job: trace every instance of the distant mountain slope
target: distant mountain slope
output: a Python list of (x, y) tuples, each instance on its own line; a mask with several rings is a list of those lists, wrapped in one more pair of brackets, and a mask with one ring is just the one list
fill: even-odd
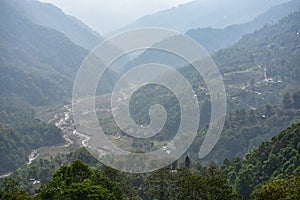
[(278, 178), (286, 177), (290, 175), (300, 175), (300, 123), (296, 123), (289, 127), (285, 130), (273, 137), (271, 141), (262, 143), (260, 146), (247, 154), (244, 160), (239, 159), (235, 159), (230, 162), (224, 167), (227, 172), (227, 175), (231, 183), (235, 184), (240, 192), (243, 196), (243, 199), (250, 199), (249, 195), (252, 190), (256, 187), (265, 182), (271, 179)]
[(215, 51), (228, 46), (236, 42), (241, 39), (243, 35), (253, 32), (254, 30), (262, 28), (265, 24), (276, 23), (280, 18), (284, 17), (293, 12), (300, 10), (300, 0), (294, 0), (289, 2), (278, 5), (273, 7), (261, 15), (257, 17), (253, 20), (244, 24), (234, 25), (229, 26), (223, 29), (211, 28), (202, 28), (189, 30), (186, 34), (194, 39), (202, 45), (206, 50), (210, 52)]
[(250, 34), (243, 36), (241, 40), (230, 47), (220, 50), (212, 55), (212, 57), (222, 74), (224, 83), (227, 87), (227, 97), (236, 102), (235, 105), (246, 103), (249, 107), (260, 108), (267, 104), (280, 104), (283, 97), (286, 92), (294, 93), (299, 90), (300, 80), (300, 12), (296, 12), (280, 20), (278, 23), (264, 26), (263, 28)]
[[(0, 96), (21, 99), (33, 105), (45, 105), (53, 103), (61, 103), (71, 96), (74, 78), (83, 60), (88, 53), (85, 49), (76, 45), (68, 38), (63, 34), (53, 29), (46, 28), (35, 24), (28, 20), (25, 15), (13, 6), (6, 0), (2, 0), (0, 4), (0, 82), (1, 86), (0, 91)], [(110, 74), (105, 86), (109, 88), (109, 83), (113, 78), (113, 74)], [(102, 91), (108, 91), (106, 87)]]
[[(218, 50), (221, 48), (231, 45), (241, 39), (243, 35), (253, 32), (257, 29), (261, 29), (264, 25), (271, 24), (276, 24), (281, 18), (285, 17), (291, 13), (295, 11), (300, 11), (300, 0), (293, 0), (293, 1), (275, 6), (263, 14), (258, 17), (254, 20), (244, 24), (236, 25), (229, 26), (224, 29), (218, 29), (208, 28), (192, 30), (188, 31), (186, 35), (191, 37), (197, 41), (201, 45), (209, 52)], [(135, 66), (146, 63), (154, 62), (165, 64), (170, 66), (177, 67), (187, 65), (187, 62), (177, 56), (167, 52), (154, 50), (152, 49), (148, 49), (140, 55), (125, 65), (124, 70), (125, 71), (134, 67)], [(157, 44), (154, 44), (153, 47), (158, 46), (164, 46), (173, 45), (171, 44), (177, 41), (176, 37), (170, 37), (172, 38), (167, 38)], [(223, 55), (217, 53), (216, 60)], [(224, 50), (230, 54), (231, 51), (229, 47), (228, 50)], [(226, 57), (224, 57), (224, 63), (227, 63)]]
[(0, 96), (20, 98), (34, 105), (43, 105), (55, 102), (61, 102), (69, 95), (72, 87), (72, 80), (76, 72), (87, 53), (84, 49), (74, 44), (65, 36), (62, 33), (36, 25), (27, 20), (20, 12), (5, 1), (0, 1), (0, 68), (1, 66), (0, 79), (1, 85)]
[(266, 67), (267, 72), (266, 73), (267, 77), (272, 78), (279, 76), (282, 80), (290, 82), (290, 81), (295, 80), (300, 81), (300, 76), (298, 75), (300, 71), (300, 12), (296, 12), (289, 15), (289, 16), (282, 19), (276, 24), (264, 26), (263, 28), (251, 34), (246, 35), (238, 42), (231, 47), (219, 51), (213, 55), (214, 60), (219, 67), (224, 72), (231, 70), (236, 70), (234, 71), (249, 69), (256, 66)]
[(185, 32), (192, 28), (209, 27), (219, 28), (223, 28), (229, 25), (243, 23), (251, 20), (271, 7), (275, 5), (280, 3), (287, 2), (287, 0), (246, 0), (242, 1), (238, 0), (196, 0), (189, 3), (183, 4), (173, 8), (148, 15), (142, 17), (136, 21), (116, 31), (117, 32), (140, 27), (159, 27), (170, 28), (181, 32)]
[(10, 3), (13, 7), (21, 12), (31, 21), (39, 25), (53, 29), (57, 30), (57, 31), (61, 32), (71, 39), (74, 43), (85, 48), (89, 50), (93, 48), (100, 43), (104, 39), (98, 33), (94, 31), (86, 25), (74, 17), (65, 14), (58, 8), (52, 5), (47, 3), (43, 3), (33, 0), (8, 0), (10, 1), (4, 0)]
[[(299, 90), (300, 82), (300, 12), (293, 13), (274, 24), (265, 26), (261, 29), (251, 34), (245, 36), (237, 43), (231, 47), (219, 51), (212, 56), (221, 71), (226, 89), (228, 114), (222, 134), (218, 143), (204, 161), (214, 161), (220, 164), (226, 157), (231, 158), (237, 156), (243, 156), (250, 150), (257, 146), (263, 141), (269, 140), (273, 135), (287, 126), (293, 121), (299, 121), (299, 107), (289, 110), (284, 107), (277, 107), (282, 104), (284, 95), (288, 90), (291, 95)], [(147, 123), (148, 111), (151, 101), (163, 99), (167, 102), (165, 108), (168, 111), (175, 111), (170, 120), (171, 123), (165, 125), (164, 129), (172, 130), (171, 133), (174, 133), (175, 125), (179, 124), (180, 112), (176, 112), (177, 103), (173, 101), (168, 94), (161, 92), (156, 86), (155, 89), (151, 88), (139, 93), (137, 91), (138, 102), (132, 97), (133, 117), (138, 122)], [(210, 114), (211, 109), (209, 93), (201, 76), (199, 76), (196, 70), (189, 65), (178, 70), (191, 83), (200, 102), (201, 108), (200, 122), (203, 128), (210, 120)], [(191, 146), (191, 150), (198, 158), (199, 147), (202, 143), (202, 139), (198, 142)], [(266, 79), (264, 76), (264, 69), (266, 69)], [(159, 60), (161, 57), (151, 57)], [(290, 98), (288, 101), (298, 101)], [(200, 135), (199, 140), (204, 135)]]
[[(238, 99), (240, 102), (244, 102), (250, 106), (257, 108), (264, 106), (266, 103), (277, 104), (281, 103), (281, 99), (286, 92), (294, 93), (299, 89), (300, 79), (300, 12), (295, 12), (277, 22), (279, 23), (267, 25), (255, 32), (244, 36), (240, 41), (230, 47), (221, 50), (211, 55), (222, 74), (224, 82), (227, 87), (227, 93), (229, 98), (234, 100)], [(138, 65), (149, 63), (160, 63), (175, 67), (181, 66), (185, 62), (177, 56), (160, 51), (151, 50), (147, 50), (134, 60), (129, 63), (124, 69), (126, 71)], [(193, 70), (189, 70), (189, 67), (180, 68), (181, 73), (189, 75), (189, 80), (197, 79), (197, 74)], [(161, 45), (168, 44), (173, 41), (176, 41), (176, 37), (172, 37), (160, 42)], [(200, 87), (195, 84), (195, 88)]]

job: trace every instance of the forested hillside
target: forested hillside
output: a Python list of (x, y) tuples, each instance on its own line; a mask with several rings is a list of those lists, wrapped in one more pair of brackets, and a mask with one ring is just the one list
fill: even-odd
[[(238, 156), (242, 158), (251, 150), (259, 145), (264, 141), (270, 140), (276, 133), (290, 125), (291, 123), (300, 121), (300, 112), (298, 107), (291, 107), (288, 109), (283, 106), (272, 106), (267, 104), (264, 109), (247, 111), (244, 109), (238, 109), (229, 113), (226, 117), (225, 124), (220, 138), (214, 149), (210, 153), (207, 157), (202, 160), (202, 162), (206, 162), (213, 161), (218, 164), (221, 165), (225, 159), (231, 159)], [(201, 145), (206, 132), (206, 127), (200, 132), (199, 130), (199, 136), (194, 140), (194, 144), (190, 148), (191, 155), (195, 154), (195, 158), (197, 158), (200, 145)], [(300, 93), (297, 93), (298, 96)]]
[(300, 47), (299, 49), (300, 39), (300, 12), (296, 12), (284, 18), (277, 23), (264, 26), (263, 28), (245, 36), (238, 42), (231, 47), (218, 51), (213, 57), (216, 63), (220, 68), (222, 72), (243, 70), (252, 68), (256, 66), (266, 67), (267, 71), (267, 77), (273, 78), (278, 75), (282, 80), (290, 82), (293, 80), (299, 81), (299, 55)]
[[(254, 33), (245, 36), (236, 44), (231, 47), (219, 51), (212, 56), (220, 68), (226, 88), (228, 111), (223, 132), (219, 141), (213, 150), (204, 161), (212, 160), (220, 165), (226, 158), (232, 158), (238, 156), (243, 157), (249, 151), (264, 141), (267, 141), (273, 137), (275, 133), (285, 128), (295, 121), (299, 121), (299, 81), (298, 76), (300, 52), (300, 34), (296, 34), (300, 31), (300, 13), (298, 12), (289, 15), (275, 24), (267, 25)], [(169, 115), (164, 128), (154, 139), (161, 141), (171, 139), (177, 131), (180, 118), (180, 111), (179, 106), (174, 96), (171, 92), (161, 87), (155, 85), (144, 87), (135, 93), (131, 101), (131, 106), (132, 116), (136, 123), (144, 125), (149, 123), (148, 111), (151, 105), (158, 103), (164, 105)], [(200, 102), (201, 110), (201, 115), (199, 127), (199, 134), (194, 143), (190, 149), (192, 154), (196, 157), (206, 132), (205, 126), (209, 123), (211, 106), (209, 92), (203, 80), (192, 67), (188, 66), (178, 69), (191, 83), (195, 91)], [(110, 135), (115, 131), (121, 131), (113, 128), (115, 125), (110, 117), (103, 125)], [(134, 147), (141, 145), (140, 149), (145, 151), (152, 142), (137, 143), (133, 142)]]
[(65, 36), (62, 33), (36, 25), (27, 20), (18, 10), (8, 4), (7, 1), (1, 1), (0, 24), (0, 39), (1, 45), (0, 49), (1, 85), (0, 95), (7, 97), (16, 97), (21, 99), (34, 105), (45, 105), (56, 102), (63, 102), (67, 96), (71, 94), (69, 90), (72, 88), (72, 79), (87, 53), (84, 49), (75, 45)]
[[(247, 73), (252, 72), (252, 74), (260, 70), (261, 76), (256, 78), (265, 79), (263, 70), (266, 68), (266, 78), (276, 78), (280, 80), (285, 78), (290, 80), (296, 76), (294, 72), (298, 67), (294, 65), (298, 62), (299, 48), (298, 49), (299, 39), (299, 12), (292, 13), (299, 10), (300, 1), (296, 0), (273, 8), (259, 17), (255, 20), (246, 24), (231, 26), (226, 29), (222, 29), (215, 34), (209, 31), (203, 35), (202, 30), (189, 32), (186, 34), (197, 41), (209, 51), (223, 47), (223, 49), (210, 53), (213, 59), (219, 68), (223, 76), (225, 83), (232, 83), (233, 85), (244, 84), (246, 83), (233, 80), (231, 80), (234, 72), (239, 72), (247, 77)], [(175, 54), (154, 49), (148, 49), (140, 55), (125, 65), (123, 71), (126, 71), (134, 67), (144, 63), (162, 63), (177, 68), (185, 66), (189, 63)], [(153, 48), (157, 47), (167, 46), (177, 41), (177, 37), (171, 37), (153, 45)], [(284, 13), (289, 16), (282, 18), (274, 17), (276, 14), (285, 16)], [(270, 90), (270, 85), (265, 89)], [(252, 80), (245, 79), (249, 82)], [(230, 43), (234, 43), (230, 47)], [(290, 75), (287, 74), (289, 71)]]
[[(104, 166), (99, 163), (97, 164), (91, 155), (84, 149), (68, 155), (60, 155), (50, 161), (44, 160), (35, 161), (32, 165), (20, 170), (13, 176), (18, 182), (23, 184), (17, 187), (18, 184), (11, 179), (5, 179), (2, 183), (2, 189), (0, 192), (0, 198), (9, 197), (18, 195), (29, 198), (29, 196), (20, 186), (25, 187), (29, 193), (37, 193), (33, 199), (52, 199), (65, 198), (74, 199), (74, 197), (78, 197), (86, 199), (92, 199), (96, 197), (116, 199), (186, 199), (208, 199), (212, 198), (217, 200), (250, 199), (298, 199), (299, 195), (299, 179), (300, 173), (299, 169), (300, 155), (299, 142), (300, 138), (300, 124), (296, 123), (274, 136), (271, 141), (265, 142), (255, 149), (248, 153), (244, 159), (239, 158), (235, 158), (231, 160), (225, 160), (223, 168), (218, 168), (215, 164), (203, 165), (192, 160), (187, 156), (173, 163), (172, 165), (154, 172), (143, 174), (136, 174), (122, 173)], [(81, 160), (95, 167), (91, 169), (88, 165), (84, 164), (80, 161), (72, 161), (77, 159)], [(32, 180), (42, 180), (42, 184), (46, 182), (48, 183), (42, 186)], [(58, 168), (61, 163), (68, 164)], [(53, 178), (49, 179), (53, 172)], [(36, 189), (40, 187), (40, 191)]]
[(244, 23), (253, 19), (257, 16), (261, 14), (273, 6), (282, 3), (289, 1), (287, 0), (275, 0), (271, 1), (267, 0), (262, 1), (254, 0), (244, 0), (243, 2), (238, 0), (231, 0), (223, 1), (215, 0), (205, 1), (199, 0), (195, 0), (184, 4), (165, 10), (148, 15), (144, 16), (132, 23), (116, 31), (118, 32), (141, 27), (161, 27), (168, 28), (182, 32), (185, 32), (193, 28), (203, 28), (208, 27), (219, 28), (223, 28), (230, 25)]
[[(61, 132), (57, 127), (52, 124), (47, 124), (35, 119), (35, 110), (36, 106), (45, 106), (66, 103), (71, 97), (73, 83), (76, 73), (88, 51), (76, 45), (67, 37), (63, 34), (53, 29), (46, 28), (33, 23), (17, 8), (13, 6), (11, 1), (4, 0), (0, 2), (0, 104), (0, 115), (1, 143), (0, 147), (1, 159), (0, 173), (12, 171), (25, 164), (32, 150), (45, 146), (60, 145), (64, 143)], [(105, 85), (100, 92), (105, 92), (109, 90), (111, 82), (115, 74), (108, 72), (108, 78), (104, 81)]]
[[(300, 16), (300, 12), (295, 12), (277, 22), (279, 23), (267, 25), (253, 33), (245, 35), (242, 39), (231, 47), (220, 50), (212, 55), (215, 62), (221, 72), (226, 89), (229, 104), (228, 105), (231, 110), (232, 105), (236, 107), (249, 109), (253, 108), (262, 108), (267, 104), (281, 104), (283, 96), (288, 92), (293, 93), (298, 91), (300, 82), (299, 75), (300, 65), (299, 67), (300, 57), (300, 26), (299, 22)], [(188, 76), (190, 81), (194, 79), (199, 80), (191, 68), (186, 67), (179, 70)]]
[(243, 35), (250, 33), (263, 27), (264, 25), (277, 23), (277, 21), (293, 12), (300, 11), (300, 0), (294, 0), (289, 2), (277, 5), (271, 8), (262, 14), (256, 17), (255, 19), (243, 24), (239, 24), (231, 25), (225, 28), (221, 29), (214, 28), (210, 27), (206, 28), (207, 27), (202, 27), (195, 29), (189, 30), (186, 34), (194, 39), (206, 49), (207, 51), (212, 52), (216, 51), (222, 48), (225, 48), (233, 44), (242, 38)]
[[(64, 14), (62, 10), (53, 5), (32, 0), (0, 0), (0, 200), (88, 199), (115, 200), (131, 199), (136, 200), (267, 200), (300, 199), (300, 11), (300, 0), (252, 0), (208, 1), (196, 0), (180, 6), (146, 16), (124, 28), (152, 25), (184, 31), (194, 28), (186, 34), (192, 37), (207, 48), (220, 71), (226, 91), (227, 111), (221, 136), (217, 138), (218, 142), (205, 158), (199, 159), (199, 151), (210, 126), (212, 107), (210, 92), (205, 81), (192, 66), (179, 56), (157, 50), (146, 50), (140, 54), (126, 55), (115, 61), (104, 74), (97, 89), (93, 109), (82, 108), (78, 113), (81, 117), (86, 115), (86, 120), (77, 121), (72, 103), (83, 105), (94, 98), (81, 99), (71, 102), (73, 85), (78, 70), (91, 49), (100, 42), (103, 38), (74, 17)], [(145, 173), (126, 173), (106, 166), (98, 160), (113, 158), (118, 151), (106, 144), (110, 143), (129, 152), (116, 161), (124, 167), (137, 161), (140, 157), (127, 161), (125, 156), (152, 152), (154, 156), (143, 160), (143, 165), (155, 164), (156, 150), (160, 150), (168, 156), (164, 161), (171, 157), (184, 143), (172, 141), (184, 121), (194, 120), (189, 116), (183, 120), (182, 109), (179, 104), (179, 99), (170, 88), (153, 83), (146, 84), (137, 89), (129, 99), (126, 88), (114, 93), (117, 103), (113, 105), (111, 92), (121, 75), (136, 66), (147, 63), (159, 63), (171, 66), (181, 74), (194, 89), (193, 99), (198, 99), (200, 114), (197, 133), (191, 145), (187, 149), (161, 169)], [(122, 109), (123, 100), (128, 100), (129, 114), (133, 121), (141, 128), (151, 124), (151, 106), (158, 104), (165, 108), (167, 118), (160, 132), (148, 138), (136, 138), (125, 131), (136, 131), (130, 126), (118, 127), (112, 113)], [(89, 151), (94, 138), (87, 132), (86, 124), (94, 126), (99, 124), (108, 140), (92, 149), (100, 154), (96, 159)], [(159, 42), (167, 46), (181, 37), (175, 36)], [(89, 118), (95, 112), (99, 120), (95, 123), (90, 123)], [(189, 137), (190, 131), (184, 131), (182, 138)], [(129, 80), (128, 86), (135, 86), (135, 80)], [(160, 74), (162, 79), (169, 79), (168, 74)], [(110, 44), (117, 51), (123, 51), (114, 44)], [(139, 42), (146, 38), (136, 38)]]
[[(296, 123), (274, 136), (271, 141), (262, 143), (259, 147), (249, 152), (244, 159), (237, 158), (230, 161), (226, 161), (224, 168), (227, 174), (229, 181), (234, 184), (245, 199), (249, 199), (251, 191), (268, 181), (280, 178), (286, 178), (292, 175), (300, 176), (300, 124)], [(298, 180), (298, 192), (299, 190), (299, 178)], [(276, 183), (280, 185), (280, 182)]]
[(7, 98), (0, 98), (0, 156), (1, 154), (0, 163), (0, 174), (13, 171), (25, 164), (28, 160), (28, 156), (34, 149), (38, 149), (39, 147), (55, 145), (60, 145), (64, 143), (60, 129), (53, 125), (44, 123), (34, 118), (34, 110), (29, 106), (24, 103), (16, 101), (14, 103), (11, 99), (9, 102)]
[[(92, 168), (80, 161), (74, 161), (69, 164), (61, 167), (54, 165), (60, 159), (58, 158), (50, 162), (41, 160), (20, 173), (16, 173), (15, 179), (7, 179), (2, 182), (2, 188), (7, 188), (4, 190), (0, 190), (0, 198), (6, 195), (10, 196), (11, 186), (19, 186), (18, 191), (23, 191), (26, 197), (25, 191), (17, 184), (8, 185), (6, 182), (16, 180), (20, 181), (31, 187), (27, 192), (36, 194), (33, 199), (55, 199), (64, 198), (73, 199), (77, 197), (85, 199), (92, 199), (101, 196), (105, 191), (103, 199), (109, 198), (116, 199), (144, 199), (148, 200), (153, 199), (199, 199), (199, 197), (208, 198), (212, 197), (215, 199), (238, 199), (238, 195), (233, 187), (228, 184), (220, 169), (213, 165), (206, 167), (202, 166), (198, 163), (188, 165), (187, 160), (184, 162), (180, 161), (172, 167), (167, 167), (152, 173), (136, 174), (123, 173), (99, 164)], [(28, 180), (29, 177), (41, 180), (49, 175), (48, 171), (54, 172), (53, 166), (55, 166), (55, 171), (52, 178), (48, 183), (43, 185), (37, 184), (32, 181)], [(34, 176), (33, 172), (38, 172), (38, 176)], [(37, 187), (41, 187), (39, 191), (36, 190)], [(26, 180), (22, 175), (26, 175)]]
[[(62, 103), (71, 97), (74, 78), (83, 60), (88, 53), (88, 51), (76, 45), (67, 37), (60, 32), (34, 24), (26, 18), (21, 11), (14, 7), (5, 0), (0, 2), (0, 44), (0, 65), (1, 69), (0, 74), (0, 84), (1, 82), (0, 96), (15, 98), (19, 98), (33, 105), (46, 105), (56, 103)], [(111, 72), (107, 72), (107, 76), (104, 82), (105, 87), (99, 90), (100, 93), (107, 92), (112, 87), (111, 83), (114, 79), (115, 75)]]
[(21, 13), (29, 20), (38, 25), (52, 29), (62, 33), (66, 36), (76, 44), (84, 48), (89, 50), (93, 48), (100, 43), (103, 39), (99, 34), (77, 19), (75, 17), (64, 14), (60, 9), (56, 7), (51, 4), (43, 3), (38, 1), (32, 0), (4, 0)]

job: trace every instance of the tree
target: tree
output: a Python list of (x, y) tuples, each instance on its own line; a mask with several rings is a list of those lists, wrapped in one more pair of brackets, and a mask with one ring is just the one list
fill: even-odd
[(191, 175), (187, 177), (186, 177), (182, 184), (181, 186), (180, 184), (180, 189), (179, 193), (178, 200), (204, 200), (208, 199), (219, 200), (229, 200), (238, 199), (238, 196), (236, 192), (234, 192), (233, 187), (228, 184), (225, 179), (219, 178), (206, 178), (199, 176), (195, 175)]
[[(121, 178), (120, 175), (116, 175), (114, 176), (116, 177), (112, 178), (105, 173), (99, 170), (95, 170), (94, 173), (90, 179), (91, 179), (93, 184), (96, 185), (100, 185), (107, 189), (111, 192), (113, 193), (117, 200), (121, 200), (124, 199), (124, 194), (122, 190), (125, 186), (120, 184), (124, 182)], [(113, 170), (110, 172), (115, 172), (116, 174), (120, 173), (118, 171), (110, 168), (109, 169)], [(118, 177), (120, 178), (115, 178)]]
[(254, 200), (267, 200), (265, 199), (272, 200), (282, 200), (289, 199), (293, 200), (300, 199), (300, 177), (298, 176), (291, 176), (291, 177), (284, 179), (278, 179), (272, 180), (266, 183), (261, 187), (253, 191), (252, 195)]
[(225, 176), (222, 171), (216, 164), (212, 162), (213, 163), (211, 163), (207, 166), (203, 167), (201, 170), (201, 176), (205, 177), (206, 178), (218, 178), (225, 177)]
[(205, 100), (202, 106), (201, 105), (200, 116), (200, 125), (204, 125), (209, 124), (211, 117), (211, 102), (207, 99), (205, 99)]
[(31, 199), (28, 193), (21, 189), (19, 187), (18, 183), (14, 180), (10, 178), (5, 178), (4, 180), (1, 188), (4, 188), (0, 190), (0, 200), (29, 200)]
[(299, 92), (295, 93), (292, 95), (294, 108), (296, 109), (300, 109), (300, 90)]
[(171, 165), (172, 170), (176, 170), (178, 166), (178, 160), (175, 160)]
[[(294, 124), (276, 135), (270, 140), (272, 141), (262, 143), (259, 147), (254, 149), (247, 154), (244, 159), (236, 159), (231, 161), (231, 163), (223, 168), (227, 175), (227, 177), (231, 184), (234, 184), (236, 188), (245, 200), (250, 199), (253, 190), (267, 181), (272, 180), (286, 176), (292, 175), (299, 176), (300, 169), (299, 165), (300, 157), (299, 148), (300, 134), (300, 123), (294, 123)], [(270, 199), (268, 198), (260, 198), (263, 199)]]
[(189, 169), (191, 164), (191, 160), (190, 160), (189, 156), (186, 156), (185, 161), (185, 167)]
[(68, 199), (73, 200), (80, 199), (84, 199), (115, 200), (120, 200), (124, 199), (124, 195), (118, 183), (114, 182), (110, 180), (106, 177), (98, 170), (93, 171), (89, 166), (85, 164), (80, 161), (74, 161), (72, 165), (68, 166), (63, 166), (57, 170), (54, 174), (52, 179), (49, 184), (42, 187), (38, 196), (41, 199)]
[(289, 109), (290, 107), (291, 109), (293, 104), (292, 99), (289, 93), (286, 93), (283, 97), (283, 104), (284, 108)]
[(54, 173), (53, 178), (54, 181), (64, 181), (67, 186), (75, 182), (81, 182), (90, 177), (93, 173), (89, 166), (78, 160), (76, 162), (75, 160), (71, 166), (64, 166), (59, 169)]
[(146, 185), (147, 196), (148, 194), (151, 199), (165, 200), (170, 199), (171, 195), (170, 189), (172, 188), (173, 184), (172, 178), (171, 169), (167, 168), (163, 168), (151, 173), (149, 177), (147, 179)]
[(63, 193), (63, 199), (72, 200), (98, 200), (117, 200), (113, 193), (112, 193), (108, 190), (100, 185), (95, 185), (88, 179), (87, 179), (82, 182), (76, 183), (72, 183)]
[(273, 113), (272, 114), (273, 110), (273, 109), (271, 105), (270, 104), (266, 104), (265, 107), (265, 112), (267, 116), (271, 116)]

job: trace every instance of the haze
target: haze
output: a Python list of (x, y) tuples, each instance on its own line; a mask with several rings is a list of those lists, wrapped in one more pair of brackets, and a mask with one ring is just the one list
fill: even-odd
[(62, 0), (39, 0), (45, 2), (49, 2), (62, 9), (66, 14), (72, 15), (76, 17), (97, 31), (102, 34), (112, 31), (128, 24), (132, 22), (140, 17), (144, 15), (149, 14), (178, 5), (184, 3), (190, 2), (192, 0), (157, 0), (153, 1), (149, 0)]

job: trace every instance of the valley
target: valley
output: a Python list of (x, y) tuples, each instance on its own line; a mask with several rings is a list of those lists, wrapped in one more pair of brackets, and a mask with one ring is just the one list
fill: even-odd
[[(78, 80), (78, 73), (89, 55), (96, 59), (91, 63), (98, 70), (97, 62), (101, 62), (98, 52), (103, 54), (102, 59), (112, 56), (110, 51), (97, 52), (94, 48), (107, 39), (84, 23), (53, 4), (34, 0), (0, 0), (0, 200), (12, 199), (21, 200), (75, 199), (126, 200), (196, 200), (204, 199), (227, 200), (264, 200), (299, 199), (300, 166), (300, 0), (282, 0), (270, 1), (246, 0), (242, 3), (237, 0), (220, 1), (197, 0), (141, 17), (135, 21), (118, 29), (114, 33), (135, 28), (151, 26), (174, 29), (182, 32), (182, 36), (191, 38), (207, 51), (220, 73), (216, 76), (222, 79), (226, 92), (226, 116), (213, 112), (212, 106), (217, 106), (212, 100), (207, 81), (183, 58), (170, 52), (162, 52), (151, 48), (177, 43), (181, 36), (168, 37), (149, 47), (128, 52), (113, 62), (100, 79), (94, 95), (89, 94), (84, 98), (75, 99), (86, 91), (79, 90), (92, 83), (87, 80), (78, 84), (79, 91), (73, 89)], [(171, 81), (175, 89), (187, 90), (176, 83), (181, 81), (164, 74), (159, 74), (150, 70), (144, 75), (131, 76), (121, 91), (114, 87), (130, 70), (146, 63), (157, 63), (169, 66), (181, 75), (194, 92), (192, 97), (179, 97), (170, 88), (152, 82), (135, 88), (139, 80), (154, 74)], [(215, 115), (225, 120), (220, 137), (213, 133), (216, 144), (206, 156), (200, 159), (199, 152), (205, 141), (208, 131), (216, 125), (210, 119)], [(143, 139), (148, 133), (147, 126), (153, 122), (153, 106), (159, 105), (165, 109), (166, 118), (162, 128), (154, 135)], [(199, 122), (192, 114), (183, 119), (183, 109), (178, 98), (189, 102), (194, 99), (200, 110)], [(190, 145), (174, 159), (174, 154), (187, 142), (194, 131), (196, 135)], [(139, 35), (131, 41), (121, 40), (130, 46), (148, 39), (145, 35)], [(175, 144), (174, 139), (183, 122), (191, 123), (183, 126), (184, 132)], [(109, 43), (113, 51), (123, 52), (117, 43)], [(89, 70), (86, 75), (92, 80), (97, 71)], [(136, 169), (150, 169), (144, 173), (134, 173)], [(113, 169), (111, 163), (117, 163), (120, 171)], [(180, 48), (192, 49), (189, 45), (181, 44)], [(219, 100), (221, 94), (217, 94), (217, 103), (222, 104)], [(127, 93), (136, 88), (131, 97)], [(157, 161), (160, 154), (167, 156)], [(190, 131), (189, 126), (196, 126), (195, 130)], [(214, 145), (213, 141), (208, 141), (209, 147)], [(116, 17), (109, 20), (117, 20), (119, 14), (115, 13)], [(161, 111), (155, 110), (155, 114), (162, 115)], [(160, 162), (167, 163), (160, 168)], [(103, 134), (99, 131), (98, 126), (102, 128)], [(140, 156), (149, 153), (149, 157)], [(131, 117), (130, 124), (126, 117)], [(159, 117), (159, 124), (164, 120)]]

